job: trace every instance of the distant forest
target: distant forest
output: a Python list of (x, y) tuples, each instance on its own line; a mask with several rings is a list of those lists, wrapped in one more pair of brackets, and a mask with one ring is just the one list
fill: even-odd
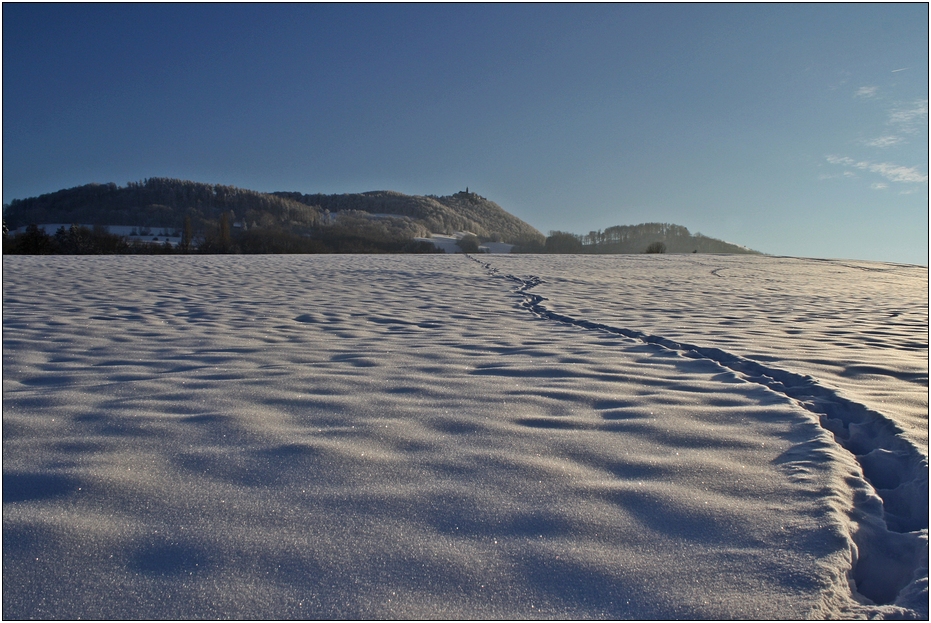
[[(467, 190), (447, 196), (411, 196), (391, 191), (333, 195), (286, 192), (265, 193), (233, 187), (166, 178), (150, 178), (121, 187), (114, 184), (90, 184), (9, 203), (3, 209), (3, 253), (10, 254), (221, 253), (437, 253), (433, 244), (414, 238), (429, 238), (432, 233), (451, 235), (456, 232), (470, 232), (461, 245), (462, 251), (475, 251), (480, 242), (501, 242), (515, 245), (514, 252), (537, 253), (626, 253), (661, 252), (746, 253), (751, 250), (694, 233), (676, 225), (654, 223), (632, 226), (617, 226), (583, 235), (552, 231), (548, 237), (489, 200)], [(175, 240), (156, 243), (110, 233), (106, 228), (114, 225), (173, 232)], [(46, 233), (38, 224), (64, 224), (53, 234)], [(26, 226), (26, 232), (8, 233)]]
[(544, 252), (553, 253), (622, 254), (641, 253), (759, 253), (746, 247), (729, 243), (697, 233), (692, 234), (683, 226), (664, 223), (645, 223), (638, 225), (619, 225), (581, 235), (558, 231), (552, 231), (546, 240)]

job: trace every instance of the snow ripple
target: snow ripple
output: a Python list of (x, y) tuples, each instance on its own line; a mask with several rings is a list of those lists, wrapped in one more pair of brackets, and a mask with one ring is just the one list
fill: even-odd
[(517, 284), (516, 292), (523, 297), (521, 306), (541, 319), (572, 325), (589, 330), (607, 332), (665, 348), (687, 358), (711, 360), (745, 381), (761, 385), (788, 398), (815, 416), (823, 428), (831, 433), (837, 444), (851, 454), (862, 471), (865, 487), (850, 483), (854, 491), (849, 514), (854, 524), (850, 531), (853, 543), (851, 569), (848, 576), (852, 591), (879, 605), (896, 604), (904, 599), (913, 600), (915, 591), (927, 593), (929, 504), (928, 460), (904, 435), (904, 431), (890, 419), (819, 384), (814, 378), (765, 365), (718, 348), (697, 346), (632, 329), (614, 326), (558, 313), (545, 307), (546, 297), (530, 292), (544, 281), (540, 277), (503, 274), (494, 266), (470, 256), (493, 276), (502, 277)]

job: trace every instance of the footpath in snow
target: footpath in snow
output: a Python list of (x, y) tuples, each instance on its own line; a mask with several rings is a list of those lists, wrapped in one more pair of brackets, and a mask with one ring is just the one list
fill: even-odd
[[(589, 281), (580, 289), (578, 277), (569, 288), (554, 287), (576, 313), (595, 310), (579, 310), (579, 292), (600, 292), (606, 276), (636, 272), (653, 278), (650, 284), (630, 289), (623, 305), (607, 305), (596, 312), (617, 321), (661, 328), (676, 320), (668, 334), (693, 337), (704, 346), (680, 343), (669, 338), (553, 311), (546, 297), (530, 292), (545, 282), (538, 276), (504, 275), (517, 284), (526, 309), (541, 318), (596, 331), (623, 335), (645, 343), (660, 345), (685, 357), (712, 360), (749, 383), (758, 383), (793, 400), (808, 411), (858, 463), (862, 478), (852, 496), (853, 539), (857, 547), (849, 576), (853, 591), (880, 604), (892, 603), (904, 594), (926, 600), (928, 506), (927, 347), (926, 270), (911, 266), (831, 262), (829, 269), (831, 287), (823, 284), (824, 266), (815, 261), (792, 258), (735, 258), (718, 256), (709, 261), (704, 258), (647, 259), (626, 257), (605, 258), (572, 258)], [(843, 336), (843, 341), (832, 341), (835, 350), (854, 351), (836, 359), (817, 360), (812, 351), (826, 352), (824, 345), (795, 337), (813, 328), (816, 335)], [(740, 276), (744, 280), (778, 282), (779, 286), (767, 286), (768, 297), (744, 285), (708, 288), (704, 267), (715, 278)], [(726, 331), (707, 332), (707, 323), (730, 326), (735, 319), (756, 328), (736, 335)], [(789, 293), (805, 319), (800, 322), (775, 311), (785, 306), (784, 294)], [(822, 374), (828, 383), (819, 383), (815, 378), (774, 367), (774, 363)], [(888, 412), (887, 416), (846, 397), (832, 385)], [(858, 280), (856, 270), (887, 274), (873, 280)], [(745, 357), (713, 346), (717, 340), (749, 356)], [(493, 262), (478, 261), (493, 275), (500, 275)], [(654, 271), (635, 270), (645, 262), (653, 262)], [(681, 323), (683, 307), (693, 322)], [(674, 306), (656, 308), (656, 297), (665, 305), (674, 300)], [(510, 267), (528, 267), (518, 259)], [(854, 384), (837, 377), (857, 377)], [(536, 269), (551, 262), (532, 262)], [(703, 329), (695, 326), (696, 319), (704, 320)], [(839, 315), (849, 324), (836, 325)], [(876, 400), (876, 393), (890, 400)], [(881, 359), (883, 366), (869, 364)], [(879, 379), (861, 379), (871, 374)], [(812, 326), (812, 318), (823, 321)]]
[(729, 256), (579, 256), (416, 256), (5, 257), (3, 303), (3, 618), (348, 618), (463, 619), (542, 618), (674, 619), (927, 618), (927, 345), (927, 268)]

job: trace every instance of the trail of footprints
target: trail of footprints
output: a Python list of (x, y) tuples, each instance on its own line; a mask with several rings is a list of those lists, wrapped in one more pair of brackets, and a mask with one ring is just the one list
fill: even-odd
[(852, 537), (857, 547), (849, 577), (855, 584), (856, 592), (878, 605), (895, 603), (901, 592), (920, 574), (926, 574), (928, 566), (929, 486), (928, 477), (928, 461), (915, 446), (904, 437), (900, 428), (885, 416), (820, 385), (811, 377), (770, 367), (716, 348), (691, 345), (635, 330), (607, 325), (565, 315), (546, 309), (544, 297), (530, 291), (543, 281), (537, 276), (522, 277), (500, 273), (497, 268), (470, 256), (493, 276), (509, 280), (517, 284), (516, 292), (523, 297), (521, 306), (542, 319), (573, 325), (584, 329), (608, 332), (671, 350), (686, 358), (711, 360), (749, 382), (757, 383), (791, 399), (817, 417), (822, 427), (831, 433), (838, 444), (853, 455), (862, 470), (863, 476), (881, 501), (881, 508), (877, 509), (876, 497), (855, 496), (851, 517), (859, 524)]

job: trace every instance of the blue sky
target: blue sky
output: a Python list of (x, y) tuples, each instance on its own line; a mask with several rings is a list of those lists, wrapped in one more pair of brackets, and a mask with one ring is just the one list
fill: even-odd
[(468, 186), (539, 229), (583, 233), (620, 224), (665, 221), (772, 254), (865, 259), (928, 264), (928, 6), (924, 4), (402, 4), (3, 4), (3, 202), (93, 182), (125, 183), (159, 175), (253, 189), (335, 193), (389, 189), (411, 194), (451, 194)]

